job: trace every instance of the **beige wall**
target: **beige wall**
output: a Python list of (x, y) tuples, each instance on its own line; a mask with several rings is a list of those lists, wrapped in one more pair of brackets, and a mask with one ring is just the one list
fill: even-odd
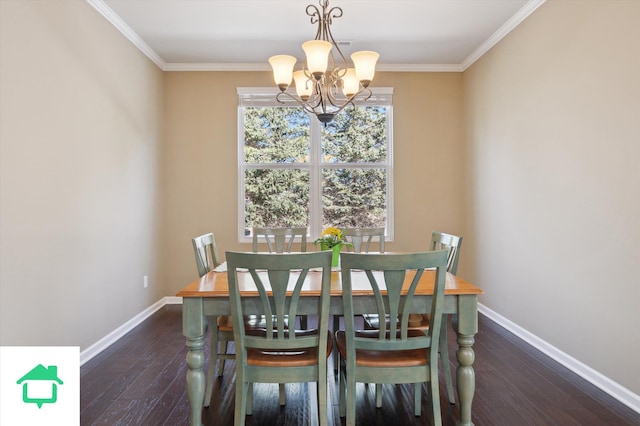
[(464, 257), (467, 277), (484, 288), (483, 304), (623, 386), (640, 395), (638, 310), (640, 306), (640, 41), (640, 1), (548, 1), (499, 44), (464, 73), (465, 128), (467, 133), (466, 182), (468, 204), (474, 206), (466, 218)]
[[(170, 72), (165, 74), (165, 129), (166, 141), (164, 187), (166, 220), (163, 225), (167, 233), (164, 258), (167, 295), (174, 294), (197, 276), (190, 238), (206, 232), (214, 232), (222, 256), (225, 250), (251, 250), (249, 244), (239, 244), (237, 236), (237, 196), (238, 192), (237, 169), (237, 87), (274, 86), (269, 73), (251, 72)], [(464, 213), (460, 191), (461, 178), (457, 170), (462, 152), (462, 110), (461, 73), (378, 73), (374, 85), (394, 88), (395, 241), (388, 245), (389, 250), (426, 250), (432, 229), (457, 233), (461, 231)]]
[[(82, 1), (2, 1), (0, 8), (0, 345), (79, 345), (82, 351), (160, 299), (165, 293), (159, 282), (158, 254), (159, 176), (162, 106), (162, 72), (89, 5)], [(143, 289), (143, 274), (150, 275), (151, 287)]]

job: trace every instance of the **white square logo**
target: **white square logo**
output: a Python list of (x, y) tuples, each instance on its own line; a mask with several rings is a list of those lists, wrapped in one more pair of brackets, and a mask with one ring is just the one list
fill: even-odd
[(53, 425), (80, 426), (80, 351), (78, 347), (27, 346), (23, 347), (13, 346), (1, 346), (0, 352), (0, 425), (16, 425), (25, 426), (49, 424)]

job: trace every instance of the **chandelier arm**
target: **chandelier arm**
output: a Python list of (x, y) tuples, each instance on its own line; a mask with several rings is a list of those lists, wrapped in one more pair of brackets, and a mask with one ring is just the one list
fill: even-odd
[(333, 22), (333, 18), (339, 18), (343, 16), (343, 12), (342, 8), (336, 6), (332, 8), (327, 12), (325, 17), (326, 29), (326, 36), (325, 40), (331, 42), (335, 48), (343, 62), (345, 71), (346, 73), (347, 64), (348, 62), (344, 54), (338, 45), (333, 36), (331, 31), (330, 26)]
[(306, 15), (310, 16), (310, 20), (311, 24), (318, 24), (316, 33), (315, 40), (321, 40), (322, 31), (323, 23), (323, 19), (320, 11), (315, 5), (309, 4), (306, 9)]
[[(328, 19), (329, 24), (332, 24), (332, 19), (335, 18), (339, 18), (343, 16), (343, 11), (341, 7), (336, 6), (331, 8), (327, 14), (329, 17), (329, 21)], [(327, 5), (328, 7), (328, 3), (327, 1)], [(335, 10), (336, 12), (333, 11)]]
[(283, 104), (287, 103), (281, 99), (279, 99), (283, 96), (284, 96), (296, 102), (299, 106), (303, 108), (304, 111), (311, 114), (315, 114), (316, 113), (314, 109), (312, 109), (308, 103), (303, 101), (297, 97), (290, 94), (290, 93), (285, 92), (281, 92), (276, 95), (276, 99), (279, 103)]
[(334, 116), (339, 113), (349, 105), (352, 105), (355, 109), (355, 104), (353, 104), (352, 100), (350, 100), (346, 102), (342, 105), (340, 106), (333, 105), (338, 109), (331, 111), (331, 112)]
[(330, 94), (330, 90), (329, 92), (330, 87), (326, 82), (325, 78), (323, 76), (322, 82), (326, 84), (318, 84), (320, 92), (320, 101), (318, 105), (321, 109), (323, 114), (324, 113), (328, 113), (327, 109), (328, 105), (327, 104), (327, 100), (329, 100)]
[(356, 93), (344, 99), (339, 99), (334, 95), (330, 93), (327, 98), (332, 106), (339, 109), (333, 112), (337, 113), (344, 109), (348, 104), (352, 104), (355, 108), (354, 100), (364, 93), (365, 97), (361, 101), (367, 101), (372, 95), (372, 90), (368, 89), (361, 89)]
[(360, 94), (363, 93), (367, 93), (365, 99), (364, 97), (363, 101), (366, 101), (370, 99), (373, 94), (372, 90), (369, 88), (365, 88), (361, 90), (355, 95), (352, 97), (354, 98)]
[(321, 14), (319, 9), (315, 5), (311, 4), (306, 7), (306, 13), (309, 17), (310, 15), (310, 20), (312, 24), (316, 24), (321, 18), (320, 19)]
[[(329, 102), (333, 107), (337, 108), (341, 108), (343, 99), (339, 99), (336, 95), (338, 94), (338, 88), (336, 82), (335, 82), (328, 88), (327, 93), (327, 98)], [(355, 96), (351, 96), (353, 97), (346, 98), (346, 102), (348, 103)], [(335, 89), (332, 92), (331, 88)]]
[(310, 108), (315, 112), (316, 108), (321, 107), (323, 100), (322, 91), (321, 93), (322, 85), (317, 81), (313, 83), (316, 86), (311, 97), (306, 101), (304, 101), (306, 105)]

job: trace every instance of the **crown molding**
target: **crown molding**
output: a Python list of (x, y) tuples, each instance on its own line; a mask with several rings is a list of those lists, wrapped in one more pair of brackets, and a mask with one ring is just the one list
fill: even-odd
[(162, 70), (165, 70), (166, 64), (164, 60), (149, 46), (109, 7), (101, 0), (85, 0), (102, 15), (113, 25), (144, 54)]
[(270, 71), (271, 69), (270, 65), (266, 62), (264, 63), (167, 63), (165, 66), (165, 71)]
[(531, 0), (520, 9), (513, 17), (502, 26), (461, 63), (461, 70), (464, 71), (487, 52), (529, 16), (547, 0)]
[[(266, 63), (166, 63), (164, 67), (164, 71), (267, 71), (271, 71), (270, 64)], [(463, 72), (461, 64), (376, 64), (376, 72)]]
[(461, 64), (383, 64), (376, 64), (376, 71), (389, 72), (463, 72)]

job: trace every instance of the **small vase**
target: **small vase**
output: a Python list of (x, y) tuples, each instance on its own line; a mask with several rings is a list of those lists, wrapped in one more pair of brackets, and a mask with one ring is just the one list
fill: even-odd
[(332, 253), (332, 267), (338, 267), (339, 265), (340, 257), (340, 253), (343, 245), (342, 243), (338, 243), (337, 245), (332, 248), (331, 247)]
[(343, 246), (343, 243), (341, 242), (336, 245), (332, 247), (331, 247), (327, 244), (323, 242), (320, 242), (320, 247), (322, 251), (332, 250), (332, 267), (339, 267), (340, 253)]

